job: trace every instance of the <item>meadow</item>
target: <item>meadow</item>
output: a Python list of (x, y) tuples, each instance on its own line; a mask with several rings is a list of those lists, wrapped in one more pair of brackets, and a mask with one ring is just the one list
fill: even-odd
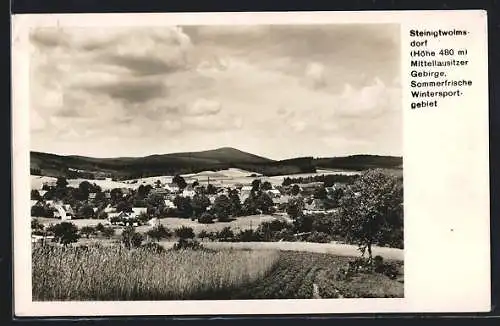
[[(356, 273), (346, 278), (343, 273), (356, 258), (320, 253), (268, 250), (186, 250), (157, 252), (140, 249), (129, 250), (118, 246), (92, 246), (87, 248), (43, 246), (33, 249), (32, 281), (33, 301), (138, 300), (185, 300), (276, 299), (347, 298), (374, 297), (403, 297), (403, 262), (389, 260), (389, 264), (398, 270), (398, 277), (389, 277), (381, 273)], [(318, 293), (313, 293), (316, 286)]]

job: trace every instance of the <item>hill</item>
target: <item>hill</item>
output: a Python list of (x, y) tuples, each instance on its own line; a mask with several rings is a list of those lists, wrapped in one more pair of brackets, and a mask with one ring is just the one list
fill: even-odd
[(278, 161), (248, 153), (233, 148), (226, 147), (207, 151), (175, 153), (159, 155), (152, 155), (144, 157), (95, 158), (80, 156), (67, 156), (38, 152), (31, 152), (31, 174), (50, 176), (65, 176), (69, 178), (86, 178), (90, 179), (104, 177), (112, 177), (121, 180), (163, 175), (188, 174), (211, 170), (216, 171), (234, 168), (249, 171), (268, 176), (303, 173), (315, 173), (317, 168), (356, 170), (379, 167), (386, 168), (400, 168), (403, 160), (399, 157), (360, 155), (345, 157), (323, 158), (302, 157)]
[(364, 170), (372, 168), (401, 169), (403, 162), (402, 157), (390, 156), (368, 155), (351, 155), (351, 156), (327, 158), (318, 158), (314, 159), (314, 165), (318, 168), (335, 169), (356, 170), (354, 171)]

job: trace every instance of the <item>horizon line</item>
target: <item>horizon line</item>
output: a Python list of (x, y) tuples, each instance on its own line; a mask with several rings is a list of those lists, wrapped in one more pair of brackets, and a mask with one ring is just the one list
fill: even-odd
[(60, 153), (43, 151), (30, 149), (30, 154), (33, 152), (69, 157), (74, 156), (91, 158), (98, 159), (114, 159), (137, 158), (142, 158), (154, 156), (169, 155), (189, 153), (197, 153), (210, 151), (214, 151), (224, 149), (231, 149), (239, 151), (245, 153), (276, 161), (280, 161), (298, 158), (303, 158), (310, 157), (316, 159), (338, 157), (363, 156), (364, 155), (371, 156), (375, 156), (398, 157), (403, 158), (403, 155), (383, 154), (363, 153), (357, 152), (357, 153), (337, 155), (326, 156), (304, 155), (300, 155), (292, 157), (277, 159), (271, 158), (265, 155), (256, 154), (249, 152), (244, 151), (234, 147), (226, 146), (219, 147), (210, 149), (195, 151), (182, 151), (163, 153), (154, 153), (145, 155), (129, 156), (111, 156), (107, 157), (93, 156), (78, 154), (64, 154)]

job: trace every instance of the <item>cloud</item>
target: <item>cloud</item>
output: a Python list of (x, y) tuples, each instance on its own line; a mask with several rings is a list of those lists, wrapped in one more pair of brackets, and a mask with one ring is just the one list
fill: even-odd
[(216, 115), (221, 112), (221, 103), (217, 101), (213, 100), (209, 100), (202, 98), (197, 100), (188, 108), (188, 109), (186, 113), (189, 115), (198, 116), (203, 116)]
[(325, 68), (323, 64), (315, 62), (314, 62), (307, 65), (305, 73), (306, 82), (311, 88), (316, 89), (326, 86), (325, 72)]

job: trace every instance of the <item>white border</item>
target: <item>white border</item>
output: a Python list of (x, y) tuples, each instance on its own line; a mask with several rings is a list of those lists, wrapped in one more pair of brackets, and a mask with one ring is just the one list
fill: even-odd
[[(13, 71), (13, 119), (14, 267), (15, 312), (16, 316), (149, 315), (280, 314), (351, 313), (413, 312), (469, 312), (490, 311), (488, 131), (488, 101), (486, 11), (473, 11), (331, 12), (233, 13), (113, 14), (17, 15), (13, 16), (12, 47)], [(332, 23), (395, 23), (401, 25), (402, 49), (402, 74), (404, 113), (405, 240), (405, 299), (246, 300), (225, 302), (205, 301), (201, 304), (195, 301), (130, 302), (31, 302), (31, 250), (29, 228), (29, 198), (29, 65), (28, 34), (29, 28), (44, 26), (111, 26), (208, 25), (281, 24), (328, 24)], [(471, 88), (467, 103), (474, 106), (446, 107), (431, 111), (410, 111), (407, 85), (408, 75), (408, 48), (404, 46), (408, 41), (407, 31), (411, 28), (425, 28), (429, 26), (464, 27), (474, 33), (467, 46), (472, 50), (470, 78), (474, 80), (475, 86)], [(449, 146), (445, 156), (440, 146)], [(464, 191), (469, 197), (458, 196)]]

